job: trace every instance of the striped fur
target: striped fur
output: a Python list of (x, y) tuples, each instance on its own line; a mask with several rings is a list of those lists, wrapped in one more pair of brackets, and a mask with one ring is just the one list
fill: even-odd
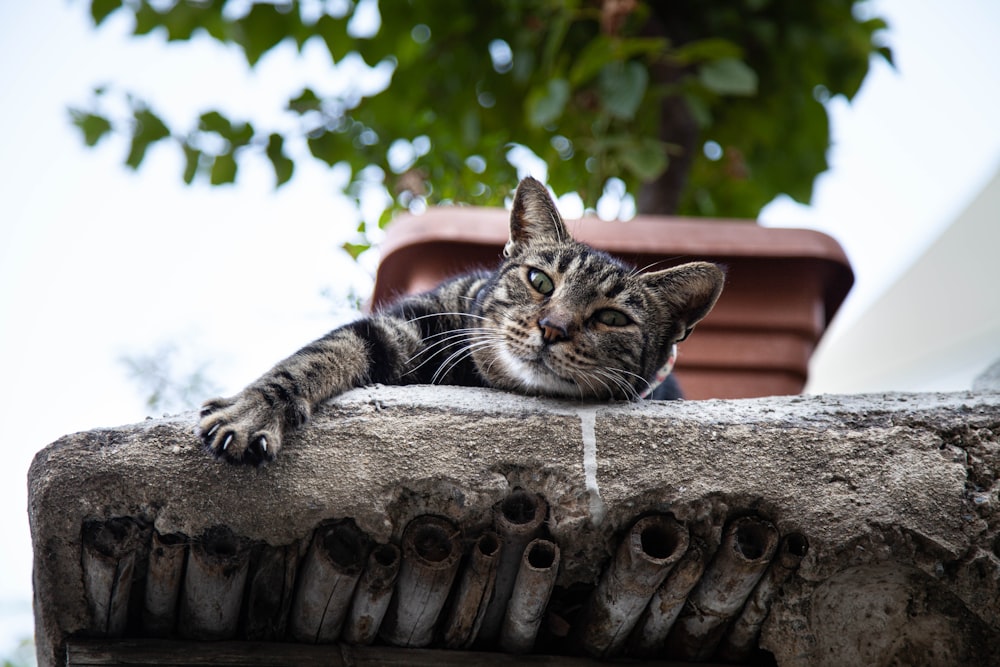
[(604, 253), (572, 240), (544, 186), (529, 177), (518, 186), (511, 214), (511, 233), (504, 260), (495, 272), (466, 275), (447, 281), (429, 293), (404, 298), (391, 308), (335, 330), (285, 359), (234, 397), (205, 402), (199, 427), (204, 444), (217, 456), (235, 463), (257, 464), (274, 459), (288, 430), (304, 424), (317, 404), (350, 388), (373, 383), (394, 384), (431, 383), (494, 387), (526, 393), (594, 399), (636, 399), (664, 363), (673, 343), (683, 339), (714, 305), (724, 283), (724, 272), (713, 264), (698, 262), (644, 274)]

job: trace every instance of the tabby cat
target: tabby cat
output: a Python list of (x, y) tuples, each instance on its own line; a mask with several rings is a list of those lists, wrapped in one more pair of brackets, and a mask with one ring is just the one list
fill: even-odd
[(606, 254), (573, 240), (543, 184), (526, 177), (516, 189), (510, 220), (510, 236), (497, 271), (473, 273), (450, 279), (429, 293), (405, 297), (390, 308), (336, 329), (287, 358), (232, 398), (208, 400), (201, 411), (200, 436), (213, 455), (234, 463), (260, 464), (274, 459), (287, 432), (305, 423), (316, 405), (351, 388), (374, 383), (393, 384), (432, 383), (492, 387), (524, 393), (591, 399), (635, 399), (645, 395), (673, 349), (713, 307), (723, 287), (724, 272), (714, 264), (698, 262), (644, 274)]

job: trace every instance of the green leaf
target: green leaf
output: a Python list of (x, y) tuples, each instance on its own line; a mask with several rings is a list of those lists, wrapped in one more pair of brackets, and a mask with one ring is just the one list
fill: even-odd
[(199, 169), (202, 152), (186, 142), (182, 145), (185, 158), (185, 168), (183, 174), (183, 179), (186, 184), (190, 185), (193, 181)]
[(668, 159), (665, 146), (658, 140), (650, 138), (646, 138), (639, 141), (625, 145), (617, 156), (623, 166), (637, 177), (641, 182), (651, 182), (664, 173), (668, 165)]
[(263, 54), (278, 44), (292, 33), (298, 18), (298, 13), (293, 11), (281, 11), (276, 4), (254, 3), (249, 13), (237, 22), (240, 29), (236, 34), (235, 39), (243, 47), (249, 66), (254, 66)]
[(333, 61), (337, 63), (349, 52), (355, 47), (355, 40), (347, 33), (347, 25), (348, 21), (346, 17), (336, 18), (325, 14), (318, 19), (314, 30), (322, 38)]
[(91, 15), (94, 22), (95, 26), (99, 26), (110, 14), (122, 6), (122, 0), (93, 0), (91, 4)]
[(232, 123), (218, 111), (211, 111), (202, 114), (199, 118), (199, 127), (202, 131), (219, 133), (218, 134), (226, 138), (230, 132), (232, 127)]
[(210, 171), (210, 184), (215, 185), (233, 183), (236, 177), (237, 165), (233, 153), (227, 153), (222, 155), (216, 156)]
[(149, 110), (143, 107), (139, 107), (134, 110), (134, 117), (132, 141), (126, 163), (130, 167), (136, 170), (142, 162), (149, 146), (154, 143), (170, 136), (169, 130), (162, 120)]
[(355, 260), (357, 260), (361, 253), (365, 252), (366, 250), (370, 249), (371, 245), (367, 243), (357, 244), (346, 242), (341, 247)]
[(342, 135), (338, 133), (328, 132), (324, 132), (316, 136), (310, 136), (307, 142), (310, 150), (313, 156), (325, 162), (328, 166), (332, 166), (345, 158), (345, 142)]
[(876, 52), (880, 54), (887, 62), (891, 66), (895, 67), (892, 49), (886, 46), (881, 46), (876, 49)]
[(569, 80), (572, 86), (576, 87), (596, 76), (602, 68), (614, 59), (611, 42), (607, 36), (599, 35), (585, 46), (575, 61), (569, 75)]
[(721, 95), (738, 95), (749, 96), (757, 93), (758, 75), (743, 61), (733, 58), (723, 58), (723, 59), (707, 63), (699, 69), (699, 79), (706, 88)]
[(135, 24), (133, 30), (133, 35), (143, 35), (151, 33), (154, 29), (161, 26), (163, 16), (151, 6), (143, 1), (135, 11)]
[(569, 99), (570, 85), (565, 79), (556, 78), (548, 81), (545, 86), (536, 86), (529, 94), (525, 102), (528, 124), (532, 127), (539, 128), (551, 124), (560, 118)]
[(679, 47), (670, 53), (672, 58), (684, 64), (689, 64), (706, 61), (726, 59), (737, 59), (743, 57), (743, 51), (740, 47), (729, 40), (718, 38), (708, 38), (690, 42)]
[(110, 122), (107, 118), (92, 113), (74, 109), (70, 109), (73, 124), (80, 128), (84, 136), (84, 141), (87, 146), (95, 146), (113, 128)]
[(287, 108), (290, 110), (300, 114), (306, 113), (308, 111), (321, 111), (322, 101), (311, 88), (305, 88), (298, 97), (289, 100)]
[(199, 119), (199, 128), (205, 132), (212, 132), (219, 135), (231, 144), (231, 149), (246, 145), (252, 140), (254, 132), (252, 126), (246, 123), (234, 123), (217, 111), (211, 111), (203, 114)]
[(294, 162), (286, 156), (283, 150), (284, 139), (282, 135), (273, 132), (269, 137), (266, 149), (266, 154), (273, 166), (276, 177), (276, 187), (279, 187), (291, 179), (294, 169)]
[(649, 77), (646, 67), (637, 61), (630, 61), (625, 63), (610, 63), (600, 70), (598, 85), (601, 101), (604, 107), (613, 117), (626, 120), (633, 119), (645, 95)]

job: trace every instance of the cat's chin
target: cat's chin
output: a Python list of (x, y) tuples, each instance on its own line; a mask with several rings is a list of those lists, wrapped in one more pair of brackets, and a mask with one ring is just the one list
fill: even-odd
[(507, 384), (511, 383), (521, 390), (553, 396), (559, 396), (580, 397), (583, 393), (580, 386), (576, 382), (562, 378), (553, 371), (541, 360), (525, 361), (515, 356), (505, 349), (498, 354), (498, 362), (508, 380)]

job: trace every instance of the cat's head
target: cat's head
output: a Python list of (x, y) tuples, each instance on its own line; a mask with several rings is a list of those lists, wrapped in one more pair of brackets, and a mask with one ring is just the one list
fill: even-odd
[(506, 258), (480, 297), (478, 311), (482, 327), (489, 330), (493, 344), (478, 346), (475, 352), (477, 366), (491, 385), (531, 393), (576, 397), (634, 399), (644, 392), (665, 363), (674, 343), (683, 340), (714, 305), (723, 288), (724, 272), (713, 263), (695, 262), (660, 271), (641, 273), (623, 262), (572, 239), (544, 185), (531, 178), (525, 178), (516, 191), (510, 221), (510, 239), (503, 251)]

